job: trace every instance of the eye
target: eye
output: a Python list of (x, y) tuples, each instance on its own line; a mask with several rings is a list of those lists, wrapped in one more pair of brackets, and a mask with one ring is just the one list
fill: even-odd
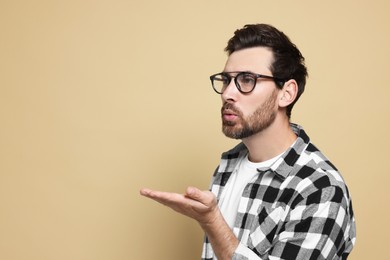
[(244, 73), (237, 76), (237, 80), (238, 80), (240, 85), (243, 86), (254, 86), (256, 79), (254, 75), (248, 73)]

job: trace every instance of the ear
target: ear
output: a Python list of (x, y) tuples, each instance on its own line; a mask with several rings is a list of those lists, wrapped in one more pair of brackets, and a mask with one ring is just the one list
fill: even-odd
[(279, 107), (286, 107), (292, 103), (293, 103), (297, 96), (298, 90), (298, 86), (297, 82), (293, 79), (290, 79), (284, 83), (283, 88), (280, 90), (279, 95)]

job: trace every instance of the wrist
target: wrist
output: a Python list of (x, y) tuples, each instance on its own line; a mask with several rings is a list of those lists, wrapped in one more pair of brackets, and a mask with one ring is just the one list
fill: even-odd
[(212, 246), (213, 250), (215, 254), (219, 260), (231, 259), (233, 257), (234, 253), (240, 243), (226, 222), (218, 207), (216, 211), (204, 222), (199, 224), (206, 234)]
[(218, 227), (224, 219), (218, 207), (216, 207), (204, 216), (206, 217), (198, 221), (200, 225), (204, 231), (211, 229), (215, 228), (213, 227)]

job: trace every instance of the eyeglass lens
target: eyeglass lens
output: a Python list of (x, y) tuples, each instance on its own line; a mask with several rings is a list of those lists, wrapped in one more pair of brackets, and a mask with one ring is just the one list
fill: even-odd
[(244, 93), (247, 93), (252, 91), (256, 84), (256, 77), (253, 75), (249, 73), (240, 73), (233, 77), (227, 74), (221, 73), (222, 74), (215, 75), (213, 78), (213, 86), (217, 93), (223, 93), (230, 83), (233, 78), (236, 86), (239, 90), (240, 91)]

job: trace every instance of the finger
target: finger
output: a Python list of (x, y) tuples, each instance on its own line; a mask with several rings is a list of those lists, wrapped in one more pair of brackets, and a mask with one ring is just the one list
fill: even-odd
[(140, 188), (140, 195), (145, 196), (146, 196), (151, 193), (152, 190), (146, 188), (142, 188), (141, 190)]
[(152, 199), (161, 197), (162, 198), (167, 197), (168, 193), (169, 195), (170, 193), (159, 191), (152, 190), (147, 188), (143, 188), (140, 190), (140, 194), (146, 197), (152, 198), (154, 198)]
[(215, 198), (214, 194), (209, 191), (202, 191), (195, 187), (188, 187), (186, 191), (186, 192), (185, 196), (189, 198), (197, 201), (207, 206), (212, 204)]
[(202, 197), (202, 193), (198, 188), (194, 187), (188, 187), (186, 190), (185, 196), (199, 201)]
[(183, 199), (185, 199), (183, 195), (169, 192), (157, 191), (145, 188), (144, 188), (139, 191), (141, 195), (154, 200), (164, 205), (183, 203)]
[(163, 193), (158, 191), (157, 191), (146, 188), (142, 188), (140, 191), (140, 194), (143, 196), (154, 199), (156, 197), (161, 196), (158, 194)]

